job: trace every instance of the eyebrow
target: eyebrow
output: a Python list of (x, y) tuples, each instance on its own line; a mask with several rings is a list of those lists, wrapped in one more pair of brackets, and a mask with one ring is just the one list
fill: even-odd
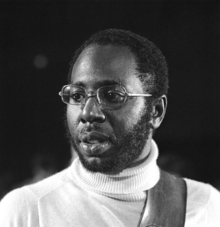
[[(122, 85), (121, 81), (118, 79), (109, 80), (105, 79), (107, 80), (97, 81), (95, 82), (95, 86), (98, 87), (113, 85)], [(80, 81), (73, 83), (73, 82), (70, 84), (78, 86), (86, 88), (84, 87), (86, 87), (86, 83), (81, 81)]]

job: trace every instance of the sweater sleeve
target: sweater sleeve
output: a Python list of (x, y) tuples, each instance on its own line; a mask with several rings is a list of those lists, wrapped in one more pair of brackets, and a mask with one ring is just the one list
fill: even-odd
[(28, 187), (23, 187), (19, 189), (17, 189), (12, 191), (4, 197), (0, 203), (0, 226), (9, 227), (39, 227), (39, 219), (38, 212), (37, 199), (35, 195), (30, 191)]
[(207, 227), (215, 227), (220, 226), (220, 192), (215, 189), (216, 188), (211, 187), (211, 191), (209, 200), (207, 206)]

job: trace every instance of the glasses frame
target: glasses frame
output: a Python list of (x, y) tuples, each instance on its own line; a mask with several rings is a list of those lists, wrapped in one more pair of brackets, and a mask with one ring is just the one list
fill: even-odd
[[(88, 99), (92, 97), (95, 97), (99, 105), (102, 106), (101, 101), (98, 94), (99, 94), (99, 90), (106, 87), (119, 87), (124, 91), (125, 97), (124, 101), (123, 101), (118, 109), (120, 109), (123, 104), (130, 99), (132, 99), (134, 97), (150, 97), (153, 95), (148, 93), (142, 94), (135, 94), (127, 92), (126, 88), (121, 85), (111, 85), (103, 86), (99, 88), (94, 92), (95, 91), (86, 92), (86, 89), (80, 86), (75, 85), (71, 84), (67, 84), (62, 87), (60, 92), (58, 93), (61, 98), (62, 102), (63, 102), (68, 105), (85, 105)], [(85, 90), (85, 93), (86, 95), (84, 103), (79, 103), (71, 104), (67, 102), (65, 102), (64, 97), (64, 92), (63, 92), (68, 86), (73, 87), (75, 87), (80, 88)], [(109, 108), (109, 110), (116, 110), (113, 108)], [(108, 110), (108, 108), (103, 108), (104, 110)]]

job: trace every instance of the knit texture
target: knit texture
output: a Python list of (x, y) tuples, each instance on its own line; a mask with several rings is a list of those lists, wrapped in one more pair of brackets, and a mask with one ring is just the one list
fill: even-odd
[(138, 166), (132, 168), (128, 168), (116, 175), (109, 175), (98, 173), (93, 173), (85, 169), (77, 157), (72, 164), (72, 176), (75, 181), (80, 187), (112, 198), (117, 199), (128, 201), (139, 201), (144, 199), (146, 195), (146, 191), (153, 187), (158, 182), (159, 178), (159, 169), (156, 163), (158, 156), (158, 149), (155, 142), (153, 140), (152, 143), (151, 150), (148, 158), (145, 162)]
[[(153, 141), (149, 158), (142, 164), (136, 167), (127, 169), (115, 176), (87, 172), (83, 167), (77, 158), (70, 167), (63, 171), (35, 184), (26, 186), (15, 190), (6, 195), (0, 203), (0, 227), (93, 227), (134, 227), (138, 225), (146, 196), (145, 191), (153, 187), (157, 182), (159, 178), (159, 173), (156, 161), (158, 154), (158, 149)], [(187, 207), (185, 227), (220, 227), (220, 193), (210, 185), (186, 179), (187, 188)], [(147, 209), (151, 208), (147, 204)]]

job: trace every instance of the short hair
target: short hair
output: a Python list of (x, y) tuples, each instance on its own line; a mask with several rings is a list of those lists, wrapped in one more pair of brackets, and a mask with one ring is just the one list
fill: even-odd
[(83, 50), (90, 45), (94, 44), (97, 45), (110, 45), (126, 47), (133, 53), (136, 59), (138, 75), (138, 77), (142, 83), (144, 91), (152, 94), (155, 98), (159, 97), (163, 95), (167, 95), (168, 89), (168, 71), (167, 64), (165, 58), (159, 49), (152, 42), (145, 38), (141, 36), (128, 31), (116, 29), (109, 29), (101, 31), (94, 34), (87, 40), (82, 44), (80, 48), (76, 51), (70, 64), (70, 70), (68, 76), (68, 81), (71, 82), (71, 77), (72, 69), (78, 57)]

